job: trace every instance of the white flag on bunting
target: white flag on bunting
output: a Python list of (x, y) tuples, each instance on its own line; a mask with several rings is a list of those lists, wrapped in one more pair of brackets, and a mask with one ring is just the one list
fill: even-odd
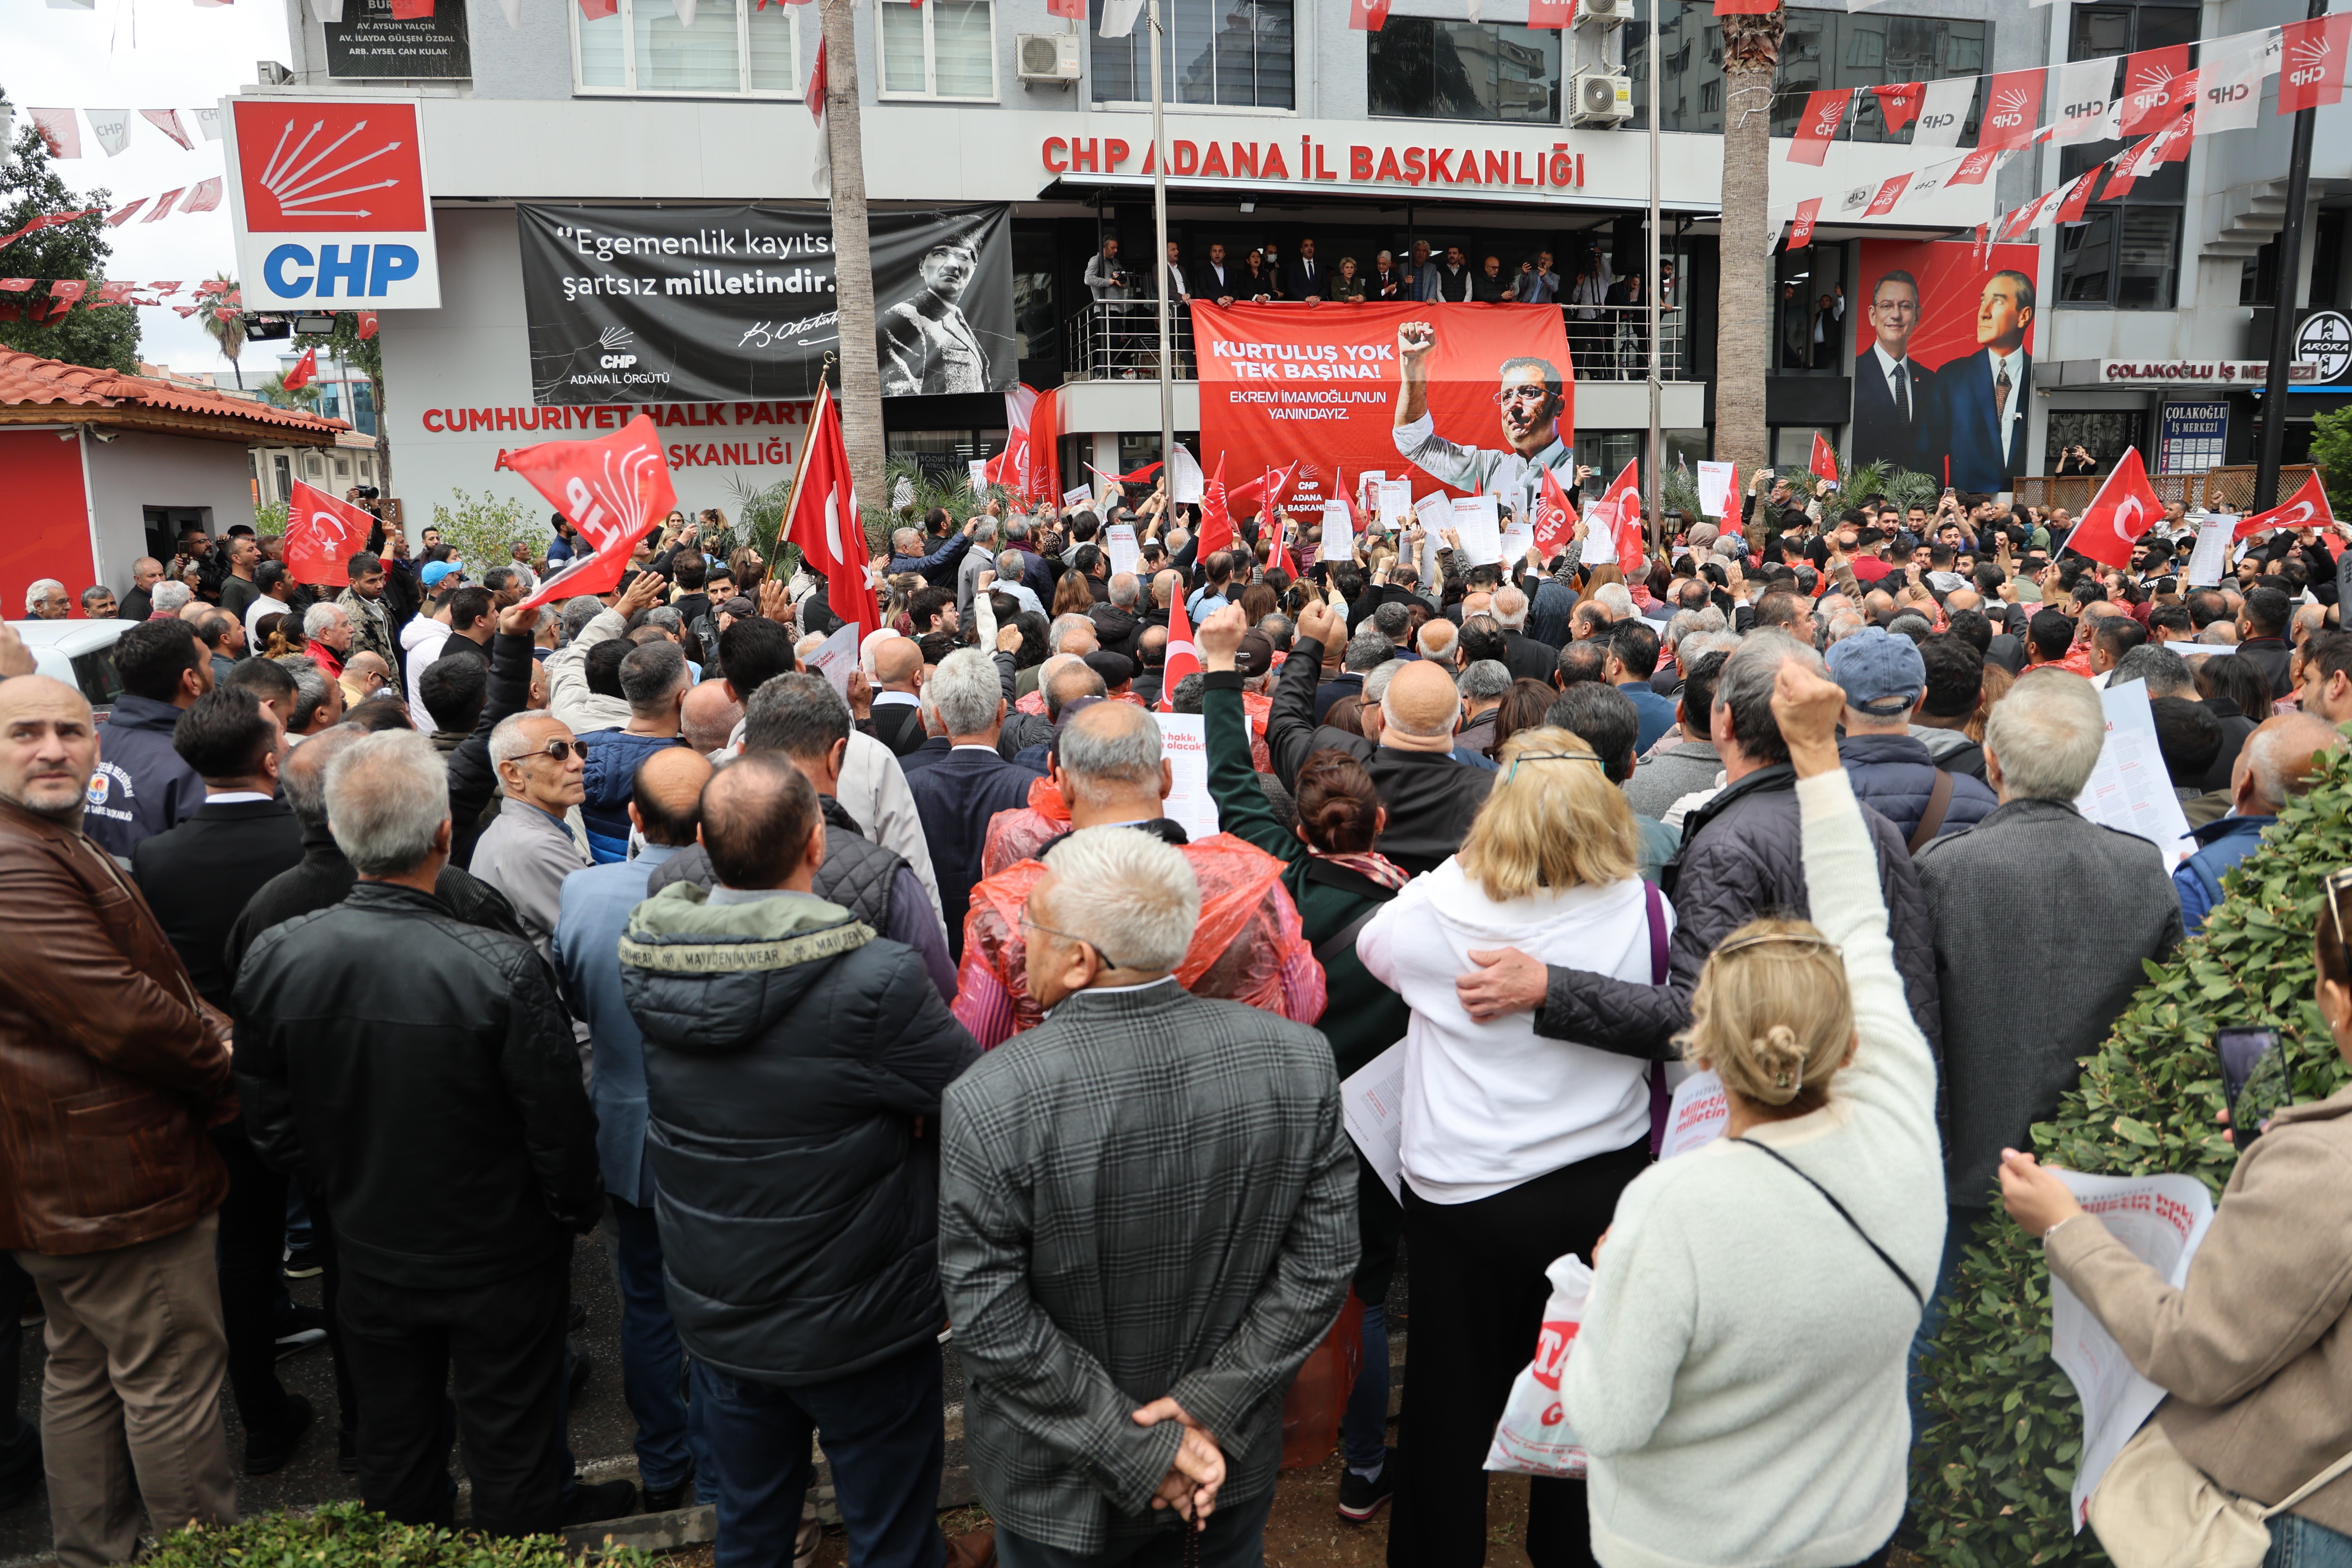
[(1925, 89), (1912, 142), (1913, 146), (1949, 148), (1957, 145), (1976, 94), (1977, 78), (1965, 76), (1929, 82)]

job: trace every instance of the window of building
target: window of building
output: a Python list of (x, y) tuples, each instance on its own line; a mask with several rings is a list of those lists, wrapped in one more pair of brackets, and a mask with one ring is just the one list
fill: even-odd
[[(2177, 308), (2187, 181), (2185, 163), (2173, 163), (2137, 181), (2121, 198), (2095, 200), (2085, 211), (2084, 222), (2058, 227), (2055, 303), (2058, 307), (2169, 310)], [(2200, 12), (2192, 7), (2149, 5), (2077, 5), (2073, 8), (2069, 31), (2069, 60), (2104, 58), (2194, 41), (2198, 35)], [(2071, 180), (2124, 148), (2125, 142), (2106, 141), (2061, 148), (2061, 181)]]
[(617, 0), (614, 14), (590, 18), (572, 6), (577, 89), (583, 93), (641, 93), (668, 96), (798, 97), (801, 88), (794, 10), (773, 0), (697, 0), (692, 26), (683, 25), (671, 0)]
[[(1166, 0), (1161, 8), (1166, 35), (1161, 50), (1163, 99), (1169, 103), (1290, 110), (1296, 107), (1293, 0)], [(1103, 0), (1091, 0), (1091, 79), (1093, 102), (1149, 101), (1150, 42), (1140, 24), (1128, 38), (1099, 37)]]
[[(1992, 26), (1987, 21), (1906, 16), (1794, 6), (1786, 8), (1771, 134), (1792, 135), (1808, 92), (1977, 75), (1989, 68)], [(1659, 0), (1661, 90), (1664, 130), (1720, 133), (1723, 122), (1722, 37), (1711, 5), (1689, 0)], [(1651, 0), (1634, 0), (1633, 20), (1623, 28), (1624, 70), (1632, 80), (1635, 129), (1648, 124), (1647, 5)], [(1872, 98), (1858, 99), (1840, 135), (1864, 142), (1908, 142), (1911, 131), (1888, 134)], [(1964, 129), (1963, 143), (1973, 141), (1973, 121)]]
[(1561, 44), (1559, 31), (1416, 17), (1391, 17), (1383, 30), (1367, 33), (1369, 103), (1374, 117), (1556, 123), (1560, 120)]
[(989, 0), (930, 0), (922, 5), (878, 5), (881, 45), (880, 92), (882, 96), (992, 101), (997, 97), (992, 6)]

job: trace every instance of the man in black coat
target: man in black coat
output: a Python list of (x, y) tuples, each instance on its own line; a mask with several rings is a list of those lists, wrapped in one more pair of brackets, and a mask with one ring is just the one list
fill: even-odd
[(907, 775), (940, 888), (950, 952), (959, 959), (971, 890), (982, 879), (982, 861), (989, 823), (997, 812), (1023, 808), (1039, 774), (1001, 757), (997, 746), (1006, 710), (999, 673), (989, 657), (969, 648), (949, 655), (929, 683), (933, 703), (952, 743), (947, 757)]
[[(133, 876), (205, 1003), (229, 1013), (234, 975), (224, 963), (221, 921), (267, 882), (301, 859), (300, 827), (277, 791), (287, 752), (283, 726), (249, 689), (216, 687), (191, 705), (176, 724), (172, 744), (205, 784), (206, 803), (175, 826), (140, 841), (132, 852)], [(288, 1182), (258, 1159), (241, 1119), (212, 1130), (213, 1141), (230, 1173), (230, 1192), (219, 1213), (219, 1273), (230, 1378), (246, 1435), (245, 1469), (255, 1476), (282, 1468), (314, 1417), (308, 1400), (287, 1393), (275, 1373), (279, 1333), (303, 1331), (317, 1343), (318, 1316), (285, 1301), (281, 1271)]]
[(327, 815), (360, 880), (340, 905), (267, 930), (246, 954), (235, 989), (236, 1082), (250, 1131), (266, 1160), (315, 1181), (333, 1215), (343, 1275), (338, 1311), (360, 1408), (356, 1462), (365, 1504), (404, 1523), (449, 1525), (453, 1516), (444, 1390), (452, 1387), (474, 1482), (473, 1527), (494, 1535), (528, 1535), (629, 1511), (635, 1483), (583, 1486), (564, 1503), (564, 1342), (572, 1237), (593, 1228), (603, 1206), (593, 1121), (572, 1028), (548, 967), (530, 941), (461, 922), (434, 895), (451, 843), (448, 768), (422, 735), (396, 730), (351, 742), (327, 770)]
[(861, 1561), (937, 1568), (944, 1551), (934, 1516), (943, 1460), (936, 1127), (942, 1091), (981, 1052), (927, 978), (920, 957), (811, 890), (826, 849), (826, 825), (812, 784), (784, 758), (747, 751), (704, 786), (699, 830), (719, 885), (672, 884), (637, 907), (619, 950), (625, 996), (644, 1034), (651, 1164), (673, 1319), (693, 1363), (694, 1394), (717, 1473), (719, 1530), (745, 1562), (789, 1560), (808, 1483), (813, 1434), (822, 1428), (854, 1556)]

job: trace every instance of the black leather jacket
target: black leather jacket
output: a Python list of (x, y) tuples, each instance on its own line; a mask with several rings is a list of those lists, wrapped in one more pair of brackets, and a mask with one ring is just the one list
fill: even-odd
[(306, 1170), (325, 1192), (344, 1267), (388, 1285), (453, 1290), (491, 1283), (568, 1255), (572, 1235), (593, 1229), (603, 1205), (593, 1113), (583, 1085), (577, 1046), (551, 971), (528, 940), (460, 921), (431, 895), (382, 882), (359, 882), (339, 905), (273, 926), (256, 938), (237, 974), (234, 1068), (248, 1129), (263, 1157), (277, 1168)]

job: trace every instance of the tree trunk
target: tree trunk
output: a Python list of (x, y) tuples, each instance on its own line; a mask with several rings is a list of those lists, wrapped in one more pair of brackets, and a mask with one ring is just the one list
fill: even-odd
[(878, 545), (887, 533), (888, 501), (871, 256), (862, 152), (853, 0), (820, 0), (826, 56), (825, 122), (831, 157), (831, 208), (835, 260), (840, 355), (838, 398), (845, 440), (868, 541)]
[(395, 497), (390, 455), (389, 427), (382, 374), (378, 372), (371, 376), (372, 398), (378, 427), (375, 441), (378, 462), (377, 485), (384, 499)]
[(1765, 384), (1772, 361), (1771, 259), (1764, 248), (1769, 192), (1772, 92), (1785, 20), (1781, 11), (1759, 15), (1723, 16), (1725, 93), (1718, 342), (1716, 374), (1716, 459), (1738, 462), (1743, 473), (1752, 478), (1770, 463)]

